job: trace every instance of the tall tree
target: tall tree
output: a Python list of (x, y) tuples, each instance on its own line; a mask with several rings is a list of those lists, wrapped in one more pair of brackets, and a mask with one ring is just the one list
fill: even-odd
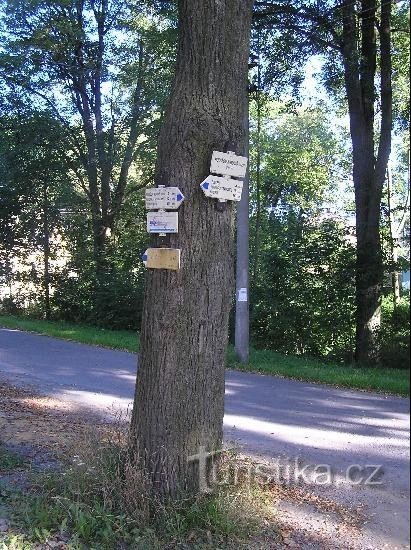
[[(95, 267), (99, 284), (104, 278), (106, 267), (106, 249), (124, 201), (130, 170), (138, 149), (138, 143), (147, 141), (154, 112), (167, 86), (168, 76), (163, 60), (167, 56), (170, 66), (173, 47), (165, 54), (165, 49), (157, 48), (161, 31), (156, 30), (154, 20), (148, 33), (132, 19), (129, 3), (104, 0), (81, 0), (52, 2), (9, 0), (7, 4), (7, 15), (2, 35), (5, 45), (0, 57), (0, 79), (11, 91), (20, 90), (36, 104), (46, 106), (65, 128), (73, 157), (77, 159), (76, 174), (88, 199), (92, 223)], [(141, 177), (141, 187), (147, 183), (146, 178)]]
[(278, 2), (267, 0), (257, 0), (256, 20), (272, 26), (277, 33), (280, 28), (286, 33), (292, 31), (300, 37), (303, 45), (310, 45), (328, 58), (328, 83), (336, 86), (343, 84), (348, 106), (352, 144), (353, 177), (355, 192), (357, 253), (356, 276), (356, 359), (360, 362), (378, 363), (381, 291), (383, 268), (380, 238), (380, 226), (382, 189), (391, 148), (392, 116), (392, 96), (391, 75), (392, 71), (391, 24), (392, 2), (386, 1), (379, 3), (375, 0), (347, 0), (333, 5), (328, 2), (301, 2), (297, 0)]
[[(392, 113), (391, 56), (391, 2), (381, 2), (379, 20), (377, 22), (377, 2), (373, 0), (362, 0), (358, 14), (356, 4), (350, 0), (343, 0), (343, 46), (342, 50), (345, 82), (350, 119), (350, 127), (352, 142), (353, 168), (353, 178), (355, 191), (356, 213), (357, 260), (356, 267), (356, 300), (357, 304), (356, 327), (356, 361), (369, 362), (379, 362), (379, 345), (378, 340), (380, 325), (381, 292), (383, 269), (380, 236), (380, 220), (382, 191), (391, 149)], [(376, 133), (375, 123), (377, 60), (379, 64), (380, 100), (381, 111), (379, 128)], [(377, 47), (377, 27), (379, 34), (379, 53)]]
[(234, 208), (232, 202), (222, 206), (204, 196), (199, 185), (209, 172), (212, 151), (229, 149), (239, 154), (246, 152), (247, 78), (252, 0), (179, 0), (179, 42), (176, 74), (170, 100), (160, 136), (155, 180), (156, 184), (179, 186), (186, 198), (179, 212), (179, 234), (154, 239), (153, 245), (180, 248), (182, 265), (179, 271), (149, 270), (147, 274), (141, 338), (141, 351), (131, 429), (132, 446), (149, 474), (154, 494), (174, 495), (185, 489), (194, 490), (198, 487), (198, 464), (188, 461), (189, 457), (199, 453), (219, 450), (222, 442), (222, 424), (224, 408), (224, 368), (228, 331), (228, 319), (233, 293), (233, 236)]

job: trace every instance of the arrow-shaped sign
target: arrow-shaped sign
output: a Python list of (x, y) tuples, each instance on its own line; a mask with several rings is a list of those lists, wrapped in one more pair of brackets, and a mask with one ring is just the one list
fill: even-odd
[(162, 248), (148, 248), (142, 256), (142, 260), (147, 268), (157, 269), (161, 269), (178, 270), (180, 267), (180, 249)]
[(184, 199), (184, 196), (178, 187), (158, 187), (156, 188), (150, 188), (145, 190), (145, 202), (147, 210), (155, 210), (159, 209), (168, 210), (175, 210), (179, 208)]
[(240, 201), (243, 187), (243, 182), (238, 180), (211, 175), (209, 175), (200, 185), (204, 193), (207, 197), (219, 199), (221, 201), (231, 200), (234, 201)]

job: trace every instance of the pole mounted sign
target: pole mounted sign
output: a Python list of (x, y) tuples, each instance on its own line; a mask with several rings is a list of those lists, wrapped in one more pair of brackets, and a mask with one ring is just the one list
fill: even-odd
[(241, 199), (243, 184), (242, 180), (246, 174), (248, 160), (247, 157), (239, 156), (230, 151), (226, 153), (213, 150), (210, 169), (211, 174), (199, 185), (206, 196), (210, 198), (216, 198), (220, 202), (225, 202), (228, 200), (239, 202)]
[(145, 194), (145, 204), (147, 210), (155, 210), (159, 209), (168, 210), (175, 210), (179, 208), (184, 199), (184, 196), (178, 187), (158, 187), (154, 188), (146, 189)]

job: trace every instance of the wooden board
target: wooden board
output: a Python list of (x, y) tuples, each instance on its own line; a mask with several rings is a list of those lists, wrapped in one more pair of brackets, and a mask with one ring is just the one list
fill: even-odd
[(160, 211), (158, 212), (147, 212), (147, 231), (150, 233), (178, 233), (178, 212), (170, 212)]
[(240, 178), (245, 178), (248, 161), (247, 157), (238, 156), (230, 152), (226, 153), (215, 151), (213, 151), (212, 155), (210, 171), (215, 174), (234, 176)]
[(210, 175), (200, 184), (200, 186), (207, 197), (218, 199), (222, 201), (232, 200), (233, 201), (240, 201), (242, 193), (243, 183), (241, 180), (235, 180), (233, 179)]
[(145, 190), (145, 204), (147, 210), (155, 210), (159, 209), (170, 210), (177, 210), (185, 198), (178, 187), (157, 187), (155, 188), (150, 188)]
[(148, 248), (143, 256), (143, 260), (147, 268), (157, 269), (161, 269), (176, 270), (180, 269), (180, 249), (162, 248)]

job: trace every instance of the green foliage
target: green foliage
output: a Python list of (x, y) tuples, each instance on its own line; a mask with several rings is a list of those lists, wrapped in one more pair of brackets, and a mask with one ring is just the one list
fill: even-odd
[(390, 368), (380, 366), (374, 367), (367, 367), (348, 364), (321, 361), (314, 358), (285, 355), (270, 350), (250, 349), (250, 359), (248, 364), (238, 363), (233, 348), (228, 353), (228, 367), (238, 370), (265, 374), (300, 380), (333, 385), (339, 387), (343, 387), (409, 396), (410, 390), (409, 372), (394, 365)]
[(398, 305), (394, 307), (392, 296), (388, 296), (383, 299), (382, 310), (381, 339), (381, 358), (382, 362), (385, 366), (397, 369), (410, 369), (410, 302), (409, 297), (403, 297)]
[(353, 343), (353, 249), (347, 241), (344, 229), (340, 224), (331, 220), (315, 223), (297, 217), (291, 212), (284, 221), (273, 215), (265, 222), (264, 230), (269, 236), (262, 251), (258, 284), (252, 287), (251, 324), (254, 342), (260, 346), (285, 353), (306, 354), (313, 356), (351, 359)]
[(33, 319), (21, 316), (15, 317), (4, 315), (0, 315), (0, 326), (22, 330), (35, 332), (46, 335), (87, 344), (97, 345), (109, 348), (133, 352), (138, 351), (138, 336), (135, 331), (108, 330), (103, 328), (72, 324), (62, 321), (49, 321)]

